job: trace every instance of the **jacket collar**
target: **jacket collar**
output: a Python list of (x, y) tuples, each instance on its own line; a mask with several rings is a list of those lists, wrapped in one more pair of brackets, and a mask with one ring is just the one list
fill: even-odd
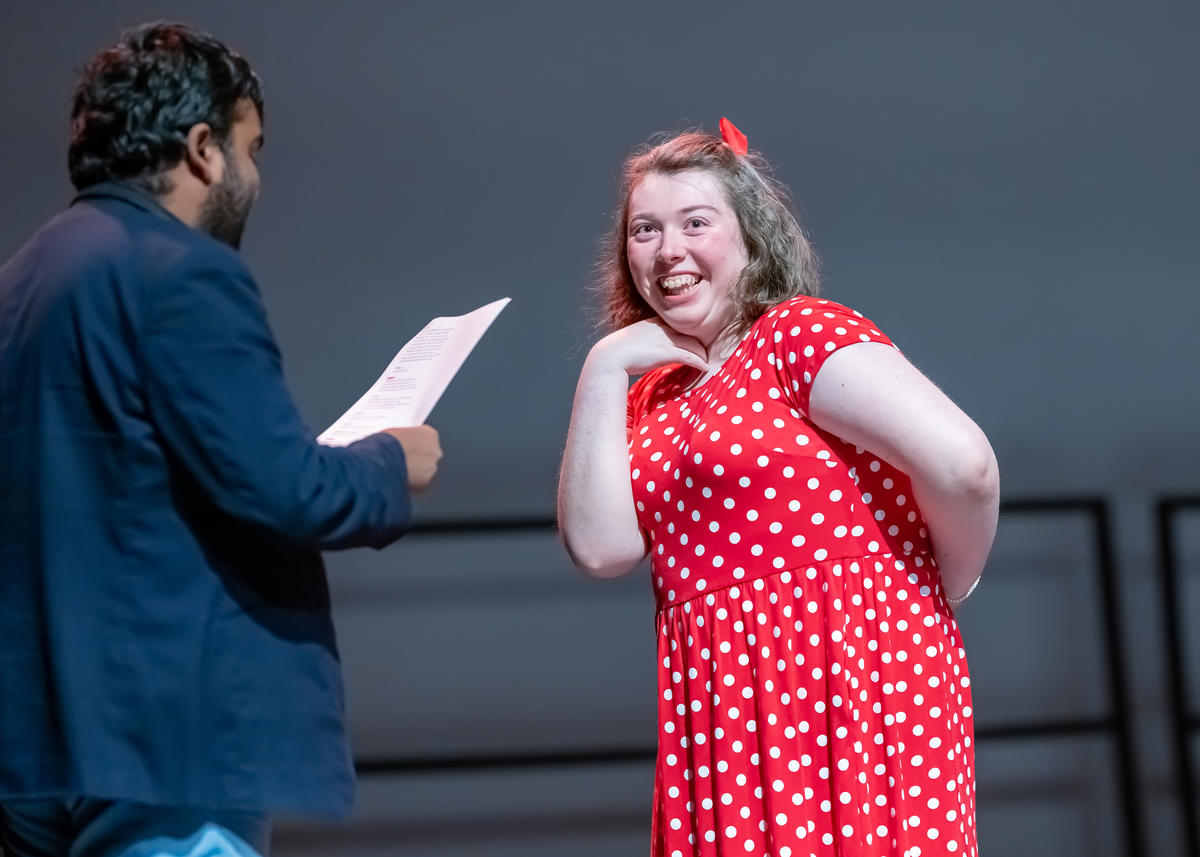
[(118, 199), (168, 221), (186, 225), (163, 207), (153, 195), (128, 183), (113, 181), (104, 181), (86, 187), (80, 191), (72, 201), (72, 205), (82, 201), (104, 198)]

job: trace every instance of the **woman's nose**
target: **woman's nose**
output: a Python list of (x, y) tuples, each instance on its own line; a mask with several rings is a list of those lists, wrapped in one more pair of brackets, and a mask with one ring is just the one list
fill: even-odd
[(682, 259), (686, 252), (683, 245), (682, 237), (671, 231), (664, 231), (659, 244), (657, 256), (660, 261), (668, 263), (673, 263)]

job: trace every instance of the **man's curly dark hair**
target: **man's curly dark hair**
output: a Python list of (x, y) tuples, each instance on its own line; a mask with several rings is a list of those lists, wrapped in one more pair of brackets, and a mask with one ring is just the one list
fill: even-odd
[(105, 180), (119, 180), (135, 184), (158, 196), (171, 190), (165, 173), (184, 157), (188, 129), (199, 123), (208, 123), (218, 144), (225, 145), (241, 99), (248, 99), (263, 113), (261, 82), (247, 62), (213, 37), (180, 23), (154, 22), (127, 31), (116, 44), (100, 52), (85, 65), (74, 95), (68, 163), (72, 183), (78, 190)]

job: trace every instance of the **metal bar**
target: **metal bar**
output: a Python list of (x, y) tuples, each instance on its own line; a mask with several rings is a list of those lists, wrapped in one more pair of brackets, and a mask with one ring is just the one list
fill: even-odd
[[(364, 758), (356, 761), (356, 770), (360, 776), (405, 774), (465, 770), (555, 767), (654, 761), (657, 749), (652, 746), (606, 748), (581, 748), (561, 750), (536, 750), (524, 753), (510, 753), (413, 757), (386, 757)], [(976, 740), (1031, 739), (1102, 733), (1114, 729), (1115, 721), (1110, 718), (1082, 718), (1007, 724), (976, 729)]]
[(1200, 723), (1189, 711), (1187, 675), (1182, 632), (1182, 606), (1178, 559), (1175, 544), (1174, 519), (1177, 511), (1200, 505), (1199, 498), (1163, 498), (1157, 503), (1156, 516), (1162, 607), (1166, 640), (1169, 693), (1175, 750), (1176, 772), (1180, 794), (1187, 857), (1200, 857), (1200, 830), (1196, 809), (1197, 788), (1190, 734)]
[(1186, 494), (1188, 495), (1167, 495), (1159, 498), (1159, 507), (1169, 509), (1172, 514), (1176, 512), (1191, 509), (1200, 509), (1200, 495)]
[(541, 751), (513, 754), (495, 754), (436, 756), (405, 758), (382, 757), (356, 760), (355, 767), (360, 776), (450, 771), (454, 770), (503, 769), (541, 767), (556, 767), (653, 761), (656, 756), (656, 747), (599, 748)]
[(1001, 501), (999, 510), (1001, 515), (1009, 513), (1014, 514), (1052, 512), (1089, 512), (1106, 503), (1103, 499), (1092, 496), (1079, 496), (1073, 497), (1069, 497), (1007, 499)]
[(1055, 738), (1076, 735), (1085, 735), (1112, 732), (1116, 730), (1116, 721), (1111, 717), (1099, 717), (1068, 720), (1007, 724), (976, 728), (975, 733), (976, 740), (1002, 740), (1042, 738)]
[(1138, 857), (1144, 854), (1145, 836), (1139, 779), (1136, 764), (1136, 752), (1131, 703), (1122, 643), (1123, 639), (1108, 506), (1103, 500), (1096, 500), (1090, 507), (1098, 556), (1105, 645), (1109, 677), (1110, 697), (1116, 729), (1117, 766), (1123, 807), (1126, 853)]
[[(1109, 694), (1113, 710), (1108, 717), (1037, 723), (1001, 725), (977, 730), (977, 739), (1019, 739), (1102, 733), (1112, 734), (1116, 745), (1118, 786), (1123, 805), (1125, 851), (1132, 857), (1143, 857), (1144, 829), (1126, 665), (1122, 651), (1122, 632), (1107, 503), (1102, 499), (1086, 497), (1062, 497), (1058, 498), (1005, 500), (1000, 503), (1000, 514), (1084, 512), (1090, 516), (1097, 553)], [(591, 764), (654, 759), (655, 751), (644, 747), (612, 750), (589, 750), (519, 754), (393, 759), (364, 759), (355, 763), (360, 774), (364, 776), (428, 771)], [(510, 532), (555, 531), (557, 521), (552, 517), (530, 516), (505, 520), (436, 520), (418, 524), (411, 532), (416, 535), (468, 535)], [(1176, 498), (1173, 502), (1200, 505), (1200, 498)], [(1200, 857), (1195, 850), (1188, 857)]]
[(500, 532), (557, 530), (557, 518), (541, 516), (527, 516), (504, 519), (453, 519), (433, 520), (417, 523), (409, 530), (409, 535), (474, 534), (488, 534)]

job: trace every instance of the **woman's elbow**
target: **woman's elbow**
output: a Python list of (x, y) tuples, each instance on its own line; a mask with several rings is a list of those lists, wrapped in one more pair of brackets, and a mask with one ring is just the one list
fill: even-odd
[(562, 542), (570, 560), (581, 571), (590, 577), (610, 579), (622, 576), (633, 570), (644, 559), (644, 552), (633, 553), (629, 551), (618, 551), (582, 545), (573, 540), (564, 532), (562, 536)]
[(991, 505), (998, 502), (999, 492), (999, 480), (998, 465), (993, 449), (982, 431), (977, 429), (970, 441), (963, 444), (954, 457), (949, 472), (949, 481), (952, 491), (967, 501), (982, 505)]
[(630, 561), (626, 560), (593, 561), (583, 562), (576, 560), (575, 564), (582, 572), (590, 577), (602, 579), (614, 579), (625, 575), (632, 571), (639, 563), (640, 559)]

